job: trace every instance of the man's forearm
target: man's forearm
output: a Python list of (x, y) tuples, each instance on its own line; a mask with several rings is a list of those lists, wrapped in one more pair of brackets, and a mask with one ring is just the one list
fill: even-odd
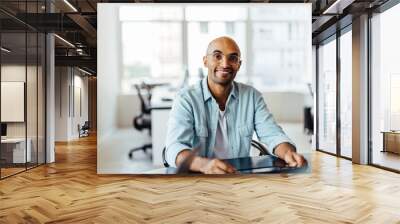
[[(195, 156), (190, 166), (190, 169), (191, 171), (200, 172), (200, 168), (204, 166), (208, 161), (208, 159), (203, 157), (197, 156)], [(185, 159), (191, 155), (192, 151), (188, 149), (187, 149), (185, 150), (184, 150), (179, 153), (178, 154), (176, 158), (176, 165), (179, 166)]]

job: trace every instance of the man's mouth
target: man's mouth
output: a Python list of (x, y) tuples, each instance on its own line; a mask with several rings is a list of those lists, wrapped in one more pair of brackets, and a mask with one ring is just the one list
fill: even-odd
[(224, 75), (231, 75), (232, 74), (232, 70), (226, 69), (216, 69), (215, 73), (217, 74)]

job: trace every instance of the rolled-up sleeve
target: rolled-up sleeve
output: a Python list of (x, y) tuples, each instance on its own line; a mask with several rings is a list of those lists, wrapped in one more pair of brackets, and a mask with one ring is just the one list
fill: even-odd
[(269, 110), (263, 98), (261, 93), (259, 91), (255, 91), (255, 118), (254, 116), (255, 122), (255, 130), (258, 137), (261, 142), (267, 145), (267, 148), (272, 155), (277, 145), (286, 142), (291, 144), (295, 147), (294, 142), (286, 135), (282, 129), (276, 122)]
[(178, 154), (182, 151), (186, 149), (192, 150), (192, 145), (194, 134), (194, 122), (192, 108), (187, 98), (186, 100), (184, 96), (181, 91), (177, 96), (174, 101), (169, 117), (168, 123), (168, 127), (166, 139), (166, 149), (165, 158), (169, 165), (173, 167), (176, 167), (175, 161)]

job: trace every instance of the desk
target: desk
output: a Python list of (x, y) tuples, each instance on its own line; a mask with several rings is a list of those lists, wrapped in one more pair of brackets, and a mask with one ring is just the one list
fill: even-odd
[[(153, 90), (151, 102), (151, 106), (152, 110), (151, 109), (152, 141), (152, 145), (153, 165), (158, 166), (163, 166), (162, 151), (165, 146), (165, 142), (167, 133), (167, 123), (172, 105), (176, 92), (174, 91), (170, 91), (168, 87), (158, 87)], [(172, 99), (168, 101), (164, 99)]]
[[(31, 160), (31, 146), (32, 142), (30, 138), (27, 138), (27, 142), (26, 153), (25, 155), (25, 138), (7, 138), (5, 139), (1, 139), (2, 151), (2, 156), (6, 161), (6, 163), (21, 163), (30, 162)], [(25, 158), (27, 158), (27, 161), (25, 161)]]

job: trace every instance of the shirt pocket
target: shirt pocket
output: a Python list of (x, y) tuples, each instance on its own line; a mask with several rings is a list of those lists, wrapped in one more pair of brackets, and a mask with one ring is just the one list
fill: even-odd
[(204, 138), (208, 137), (208, 131), (206, 127), (204, 126), (198, 126), (195, 128), (196, 132), (196, 136), (198, 136), (200, 138)]
[(253, 132), (253, 126), (249, 124), (245, 124), (247, 125), (243, 125), (239, 127), (239, 134), (241, 137), (252, 138)]

